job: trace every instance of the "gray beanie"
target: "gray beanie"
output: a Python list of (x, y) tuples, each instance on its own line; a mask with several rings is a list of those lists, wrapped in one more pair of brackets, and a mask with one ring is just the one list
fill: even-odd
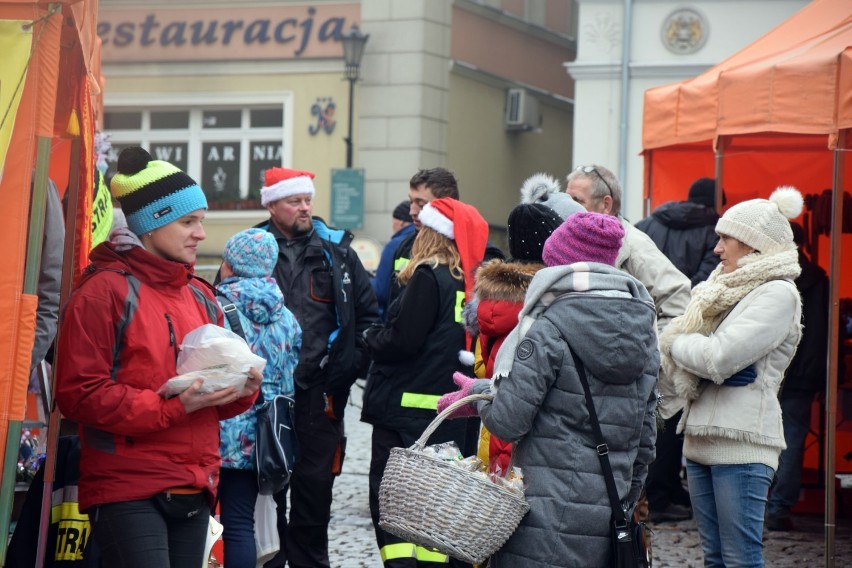
[(554, 178), (544, 173), (537, 173), (527, 179), (523, 184), (520, 190), (521, 196), (521, 204), (531, 204), (536, 203), (544, 205), (556, 212), (563, 221), (574, 213), (585, 212), (585, 208), (576, 202), (567, 194), (561, 191), (560, 183)]

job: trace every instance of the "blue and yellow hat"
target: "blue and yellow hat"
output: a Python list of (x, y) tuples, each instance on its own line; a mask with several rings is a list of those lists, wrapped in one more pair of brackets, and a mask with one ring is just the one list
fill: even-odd
[(118, 173), (114, 175), (110, 182), (110, 188), (113, 195), (120, 203), (130, 230), (139, 236), (170, 223), (196, 210), (208, 208), (207, 200), (201, 188), (191, 177), (169, 162), (153, 159), (147, 151), (140, 147), (127, 147), (120, 153), (118, 163)]

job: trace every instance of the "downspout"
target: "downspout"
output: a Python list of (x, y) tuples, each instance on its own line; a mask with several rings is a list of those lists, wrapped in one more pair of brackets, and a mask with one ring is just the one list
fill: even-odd
[(624, 0), (622, 31), (623, 31), (622, 46), (621, 79), (621, 107), (620, 112), (618, 177), (622, 185), (622, 201), (621, 208), (623, 216), (625, 210), (626, 194), (624, 190), (626, 185), (627, 163), (629, 107), (630, 75), (629, 65), (630, 61), (632, 26), (632, 12), (633, 4), (632, 0)]

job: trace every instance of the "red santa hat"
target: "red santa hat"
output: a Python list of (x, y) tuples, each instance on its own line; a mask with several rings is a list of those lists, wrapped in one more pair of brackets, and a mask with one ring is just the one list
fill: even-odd
[(485, 252), (488, 235), (488, 225), (475, 207), (451, 198), (439, 198), (425, 205), (417, 217), (421, 224), (432, 229), (455, 242), (456, 247), (459, 253), (464, 274), (465, 293), (466, 301), (470, 301), (473, 289), (475, 271), (483, 259)]
[(273, 167), (266, 170), (265, 175), (265, 184), (261, 190), (261, 202), (263, 206), (281, 199), (295, 195), (308, 194), (312, 196), (316, 193), (312, 180), (316, 176), (313, 172), (277, 167)]

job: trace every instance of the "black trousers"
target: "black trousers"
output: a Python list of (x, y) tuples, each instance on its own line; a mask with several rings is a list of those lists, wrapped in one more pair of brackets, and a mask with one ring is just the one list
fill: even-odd
[[(392, 447), (408, 447), (399, 432), (373, 426), (371, 461), (369, 475), (369, 504), (378, 547), (382, 556), (385, 568), (420, 568), (444, 566), (450, 566), (458, 568), (470, 568), (470, 564), (429, 551), (390, 534), (379, 527), (380, 512), (379, 507), (379, 490)], [(430, 444), (448, 440), (437, 432), (430, 439)], [(461, 435), (455, 438), (463, 438), (464, 428)]]
[(656, 458), (649, 467), (645, 488), (648, 501), (649, 509), (653, 511), (662, 511), (671, 503), (690, 506), (689, 495), (683, 488), (680, 475), (682, 464), (682, 452), (683, 438), (675, 433), (681, 415), (679, 411), (676, 415), (666, 420), (664, 429), (658, 429), (656, 443)]
[(280, 553), (265, 564), (265, 568), (282, 568), (287, 561), (289, 568), (329, 568), (328, 535), (334, 480), (342, 463), (345, 444), (345, 435), (342, 412), (343, 404), (338, 405), (336, 421), (326, 414), (322, 385), (306, 389), (295, 389), (295, 427), (299, 444), (299, 454), (289, 483), (290, 499), (289, 523), (286, 512), (286, 489), (274, 496), (278, 507), (278, 530), (282, 545)]

